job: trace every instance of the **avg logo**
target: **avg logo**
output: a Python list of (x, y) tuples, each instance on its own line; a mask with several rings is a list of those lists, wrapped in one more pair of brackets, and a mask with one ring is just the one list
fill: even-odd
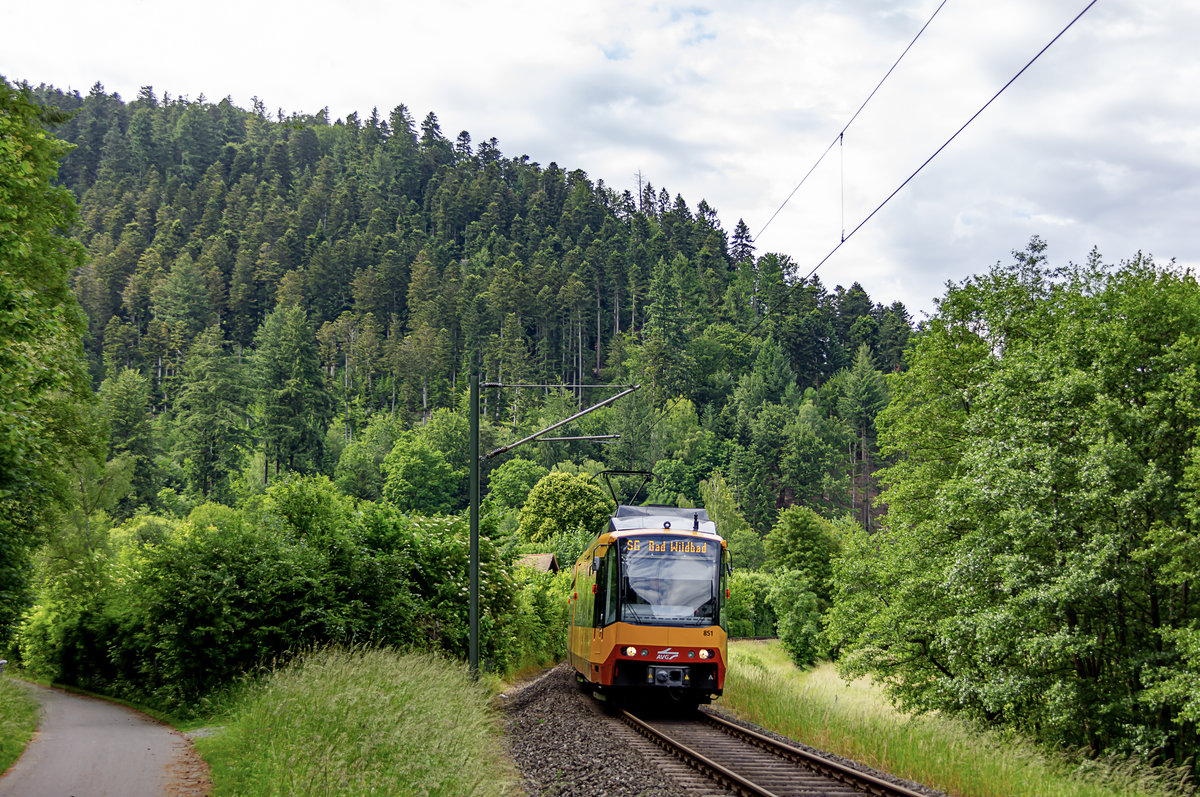
[(674, 650), (671, 648), (665, 648), (657, 652), (657, 660), (674, 660), (679, 656), (679, 652)]

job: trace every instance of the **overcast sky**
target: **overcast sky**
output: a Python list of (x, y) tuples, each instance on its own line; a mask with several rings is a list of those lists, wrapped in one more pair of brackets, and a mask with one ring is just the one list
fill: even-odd
[[(807, 272), (974, 113), (1085, 6), (1089, 0), (950, 0), (822, 165), (764, 232), (763, 228), (942, 0), (743, 0), (739, 2), (400, 2), (357, 0), (287, 3), (220, 0), (187, 4), (158, 0), (61, 1), (47, 7), (21, 0), (0, 0), (4, 29), (0, 75), (85, 92), (97, 81), (131, 101), (140, 87), (214, 101), (226, 96), (245, 109), (256, 95), (274, 112), (386, 113), (403, 102), (419, 121), (432, 109), (449, 139), (466, 129), (476, 142), (495, 136), (503, 153), (580, 170), (618, 190), (637, 188), (637, 174), (695, 206), (707, 199), (729, 233), (742, 217), (756, 236), (758, 252), (786, 252)], [(1191, 0), (1100, 0), (1049, 51), (818, 271), (827, 288), (859, 281), (876, 301), (902, 300), (918, 319), (951, 282), (983, 271), (1037, 234), (1048, 240), (1052, 261), (1082, 261), (1094, 245), (1110, 263), (1144, 252), (1191, 267), (1200, 263), (1200, 5)]]

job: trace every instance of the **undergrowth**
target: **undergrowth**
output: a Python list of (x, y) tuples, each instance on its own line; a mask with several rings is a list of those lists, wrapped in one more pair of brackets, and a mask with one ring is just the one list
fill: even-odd
[(515, 791), (516, 777), (502, 752), (485, 687), (472, 681), (463, 665), (432, 654), (401, 654), (386, 649), (324, 649), (302, 657), (234, 695), (223, 731), (196, 741), (199, 751), (210, 764), (216, 795), (331, 795), (502, 795)]
[(6, 677), (0, 676), (0, 774), (4, 773), (19, 757), (35, 730), (37, 718), (37, 702), (29, 692), (19, 684)]
[(1049, 755), (1024, 739), (991, 732), (952, 718), (937, 715), (905, 716), (891, 708), (881, 690), (863, 679), (847, 684), (828, 663), (801, 672), (776, 642), (739, 641), (730, 643), (730, 665), (721, 706), (748, 720), (812, 746), (961, 797), (1166, 797), (1193, 793), (1186, 770), (1149, 767), (1136, 760), (1072, 762), (1068, 757)]

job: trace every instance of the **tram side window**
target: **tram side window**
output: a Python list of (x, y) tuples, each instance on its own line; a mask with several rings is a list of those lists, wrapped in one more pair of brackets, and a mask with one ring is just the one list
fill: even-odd
[(718, 622), (719, 626), (723, 629), (727, 629), (726, 604), (725, 594), (728, 588), (728, 553), (723, 549), (721, 553), (719, 573), (720, 573), (718, 600), (719, 609)]
[(572, 621), (575, 626), (586, 627), (593, 625), (594, 605), (591, 594), (592, 586), (595, 582), (586, 572), (581, 571), (576, 574), (573, 591), (577, 597), (574, 602)]
[(595, 627), (602, 627), (606, 624), (605, 617), (605, 606), (604, 602), (605, 598), (604, 586), (606, 582), (607, 562), (606, 558), (601, 558), (598, 570), (593, 575), (596, 590), (593, 603), (592, 625)]
[(577, 626), (581, 624), (581, 612), (579, 607), (578, 592), (578, 573), (572, 580), (571, 590), (575, 598), (571, 603), (571, 624)]
[(617, 546), (613, 545), (609, 547), (604, 559), (606, 576), (602, 590), (605, 597), (605, 608), (604, 612), (605, 624), (611, 624), (619, 619), (618, 609), (619, 601), (618, 576), (618, 559)]
[(580, 593), (581, 597), (580, 602), (581, 616), (579, 625), (584, 626), (593, 626), (594, 610), (594, 601), (589, 599), (593, 587), (595, 583), (594, 574), (581, 574), (580, 581)]
[(616, 571), (617, 571), (615, 546), (610, 546), (602, 552), (596, 551), (600, 557), (599, 568), (594, 575), (596, 587), (594, 606), (594, 627), (604, 627), (618, 620), (617, 607)]

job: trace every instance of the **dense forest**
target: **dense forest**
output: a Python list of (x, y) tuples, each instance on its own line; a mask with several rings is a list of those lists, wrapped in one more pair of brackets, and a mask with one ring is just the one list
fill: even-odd
[(88, 95), (0, 83), (0, 268), (0, 400), (0, 646), (35, 672), (181, 710), (276, 654), (327, 641), (465, 650), (466, 377), (476, 368), (485, 381), (484, 450), (518, 439), (632, 384), (642, 389), (564, 428), (563, 437), (620, 434), (619, 440), (542, 440), (485, 463), (483, 638), (488, 667), (501, 671), (561, 657), (565, 581), (511, 566), (520, 552), (553, 551), (570, 560), (612, 505), (594, 477), (603, 469), (653, 472), (638, 500), (706, 507), (729, 540), (736, 566), (727, 616), (731, 634), (777, 633), (798, 664), (833, 657), (845, 673), (876, 676), (906, 710), (954, 712), (1070, 750), (1188, 763), (1200, 750), (1200, 609), (1190, 584), (1200, 560), (1194, 527), (1200, 516), (1200, 289), (1190, 271), (1139, 255), (1114, 267), (1094, 253), (1081, 265), (1054, 266), (1036, 236), (1008, 262), (950, 287), (917, 331), (902, 304), (874, 301), (858, 283), (828, 290), (781, 253), (758, 253), (743, 221), (727, 234), (715, 209), (650, 185), (619, 192), (577, 170), (502, 155), (497, 141), (445, 136), (432, 112), (419, 125), (406, 108), (337, 120), (162, 95), (147, 87), (130, 103), (96, 85)]
[[(87, 97), (41, 88), (37, 100), (72, 114), (54, 133), (76, 147), (63, 160), (59, 178), (80, 200), (77, 237), (89, 254), (72, 285), (89, 322), (85, 345), (92, 378), (109, 408), (112, 453), (133, 456), (135, 493), (122, 504), (125, 516), (140, 506), (155, 508), (159, 489), (228, 500), (244, 466), (257, 454), (263, 473), (337, 471), (347, 446), (361, 440), (374, 419), (385, 417), (395, 430), (423, 424), (436, 409), (456, 407), (473, 363), (485, 381), (575, 386), (567, 389), (488, 391), (487, 415), (498, 428), (530, 432), (565, 406), (599, 398), (589, 385), (640, 383), (644, 393), (592, 425), (624, 436), (620, 446), (544, 446), (536, 457), (544, 466), (590, 458), (616, 468), (657, 470), (659, 497), (699, 499), (697, 483), (721, 468), (760, 532), (768, 530), (778, 509), (796, 502), (870, 516), (873, 416), (884, 399), (880, 373), (899, 369), (911, 322), (902, 304), (876, 304), (857, 283), (828, 292), (817, 278), (797, 284), (794, 263), (780, 254), (757, 256), (744, 223), (728, 238), (714, 208), (645, 184), (637, 196), (591, 181), (585, 173), (503, 156), (494, 138), (475, 145), (466, 131), (447, 139), (431, 111), (419, 125), (402, 104), (388, 115), (330, 121), (325, 114), (268, 118), (263, 109), (156, 96), (148, 86), (129, 104), (96, 85)], [(655, 440), (652, 428), (668, 405), (691, 426), (688, 440)], [(352, 485), (363, 498), (379, 494), (370, 485)]]
[[(615, 483), (622, 499), (724, 507), (737, 560), (747, 573), (746, 605), (734, 612), (748, 632), (774, 630), (768, 578), (749, 575), (774, 562), (764, 541), (782, 511), (805, 505), (814, 520), (851, 513), (873, 528), (879, 517), (874, 416), (886, 404), (885, 373), (898, 370), (912, 330), (904, 305), (875, 303), (858, 283), (828, 291), (780, 253), (757, 255), (744, 222), (728, 237), (714, 209), (650, 185), (618, 193), (583, 173), (502, 156), (495, 138), (475, 145), (466, 131), (449, 140), (432, 112), (418, 125), (403, 105), (382, 118), (281, 115), (142, 91), (129, 104), (97, 85), (86, 97), (43, 86), (21, 95), (54, 138), (59, 171), (46, 181), (75, 199), (51, 227), (71, 236), (65, 281), (76, 301), (59, 297), (65, 340), (77, 339), (73, 432), (41, 473), (54, 489), (12, 556), (3, 627), (26, 664), (56, 677), (173, 704), (233, 677), (256, 661), (314, 641), (372, 640), (464, 651), (460, 548), (467, 497), (466, 374), (505, 386), (485, 390), (484, 446), (511, 442), (634, 383), (642, 389), (564, 429), (565, 436), (620, 435), (619, 441), (550, 440), (486, 462), (484, 519), (491, 586), (485, 589), (484, 646), (494, 669), (556, 653), (560, 586), (524, 581), (508, 567), (521, 550), (553, 550), (569, 561), (610, 505), (594, 478), (601, 469), (653, 471), (654, 479), (639, 495), (636, 477)], [(199, 676), (184, 663), (236, 638), (220, 669)]]

